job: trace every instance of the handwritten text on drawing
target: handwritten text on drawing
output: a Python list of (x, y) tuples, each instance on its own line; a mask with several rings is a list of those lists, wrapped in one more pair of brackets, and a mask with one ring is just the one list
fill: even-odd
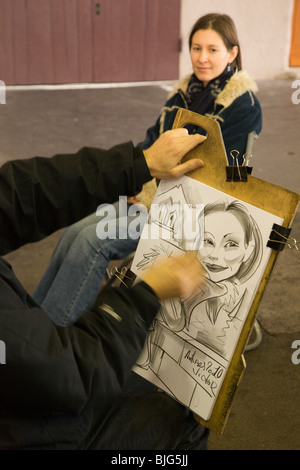
[(190, 366), (188, 369), (185, 363), (185, 368), (189, 370), (189, 372), (202, 387), (208, 392), (210, 396), (215, 396), (220, 383), (220, 380), (224, 372), (224, 368), (219, 364), (217, 362), (207, 358), (203, 359), (198, 357), (199, 351), (195, 350), (189, 349), (185, 354), (182, 361), (182, 366), (184, 362), (189, 362)]

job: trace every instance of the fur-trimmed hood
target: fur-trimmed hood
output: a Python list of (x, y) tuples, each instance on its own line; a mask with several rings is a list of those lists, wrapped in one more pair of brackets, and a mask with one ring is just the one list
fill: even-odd
[[(246, 71), (238, 71), (233, 74), (222, 91), (220, 92), (215, 101), (215, 105), (221, 106), (225, 108), (229, 107), (233, 102), (236, 99), (242, 95), (247, 92), (252, 92), (254, 93), (258, 91), (258, 87), (255, 81), (250, 77)], [(185, 95), (191, 75), (190, 73), (189, 75), (183, 78), (174, 88), (170, 95), (170, 97), (177, 93), (180, 89)]]

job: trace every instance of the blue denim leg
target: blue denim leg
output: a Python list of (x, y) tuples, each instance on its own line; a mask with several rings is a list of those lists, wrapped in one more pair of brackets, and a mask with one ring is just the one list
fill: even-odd
[[(139, 238), (126, 237), (131, 220), (127, 217), (116, 218), (117, 232), (120, 238), (108, 239), (99, 239), (96, 230), (100, 217), (91, 216), (88, 222), (97, 222), (86, 225), (86, 221), (81, 221), (80, 231), (77, 224), (65, 230), (53, 256), (49, 267), (34, 294), (35, 298), (56, 324), (65, 326), (74, 323), (84, 311), (88, 310), (93, 304), (97, 295), (104, 276), (106, 268), (110, 260), (124, 258), (136, 249)], [(145, 222), (148, 214), (144, 213), (140, 217), (142, 227)]]
[(60, 269), (63, 264), (74, 241), (80, 232), (87, 226), (96, 224), (98, 220), (97, 214), (91, 214), (78, 222), (70, 226), (64, 230), (56, 246), (52, 255), (51, 260), (44, 274), (38, 284), (33, 294), (34, 299), (41, 305), (42, 305)]

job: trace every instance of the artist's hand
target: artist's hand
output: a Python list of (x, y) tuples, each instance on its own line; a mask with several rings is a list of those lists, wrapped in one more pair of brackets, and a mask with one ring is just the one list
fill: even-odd
[(203, 166), (202, 159), (194, 158), (181, 163), (182, 158), (195, 147), (204, 141), (207, 137), (197, 134), (189, 135), (187, 129), (180, 128), (164, 132), (159, 138), (149, 149), (144, 150), (145, 158), (150, 172), (153, 177), (160, 179), (164, 179), (177, 178), (191, 171)]
[(186, 297), (192, 294), (202, 283), (204, 276), (204, 270), (197, 256), (194, 252), (189, 252), (182, 256), (171, 258), (171, 257), (164, 260), (148, 271), (141, 279), (150, 286), (161, 300), (180, 297)]

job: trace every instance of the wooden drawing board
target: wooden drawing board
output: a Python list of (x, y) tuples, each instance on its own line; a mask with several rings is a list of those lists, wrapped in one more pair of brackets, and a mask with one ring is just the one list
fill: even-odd
[[(204, 143), (194, 149), (185, 158), (200, 158), (204, 163), (204, 167), (188, 174), (188, 176), (209, 186), (279, 217), (284, 220), (282, 227), (290, 228), (300, 200), (299, 195), (283, 188), (249, 175), (246, 182), (238, 181), (226, 181), (226, 167), (228, 163), (220, 127), (217, 121), (183, 109), (178, 111), (172, 128), (179, 128), (189, 124), (194, 124), (203, 128), (207, 133), (207, 138)], [(230, 408), (240, 380), (246, 366), (243, 353), (249, 339), (254, 322), (256, 313), (279, 251), (273, 249), (263, 276), (248, 314), (225, 378), (216, 401), (212, 414), (207, 422), (195, 415), (195, 418), (207, 427), (218, 433), (222, 432), (229, 416)]]

